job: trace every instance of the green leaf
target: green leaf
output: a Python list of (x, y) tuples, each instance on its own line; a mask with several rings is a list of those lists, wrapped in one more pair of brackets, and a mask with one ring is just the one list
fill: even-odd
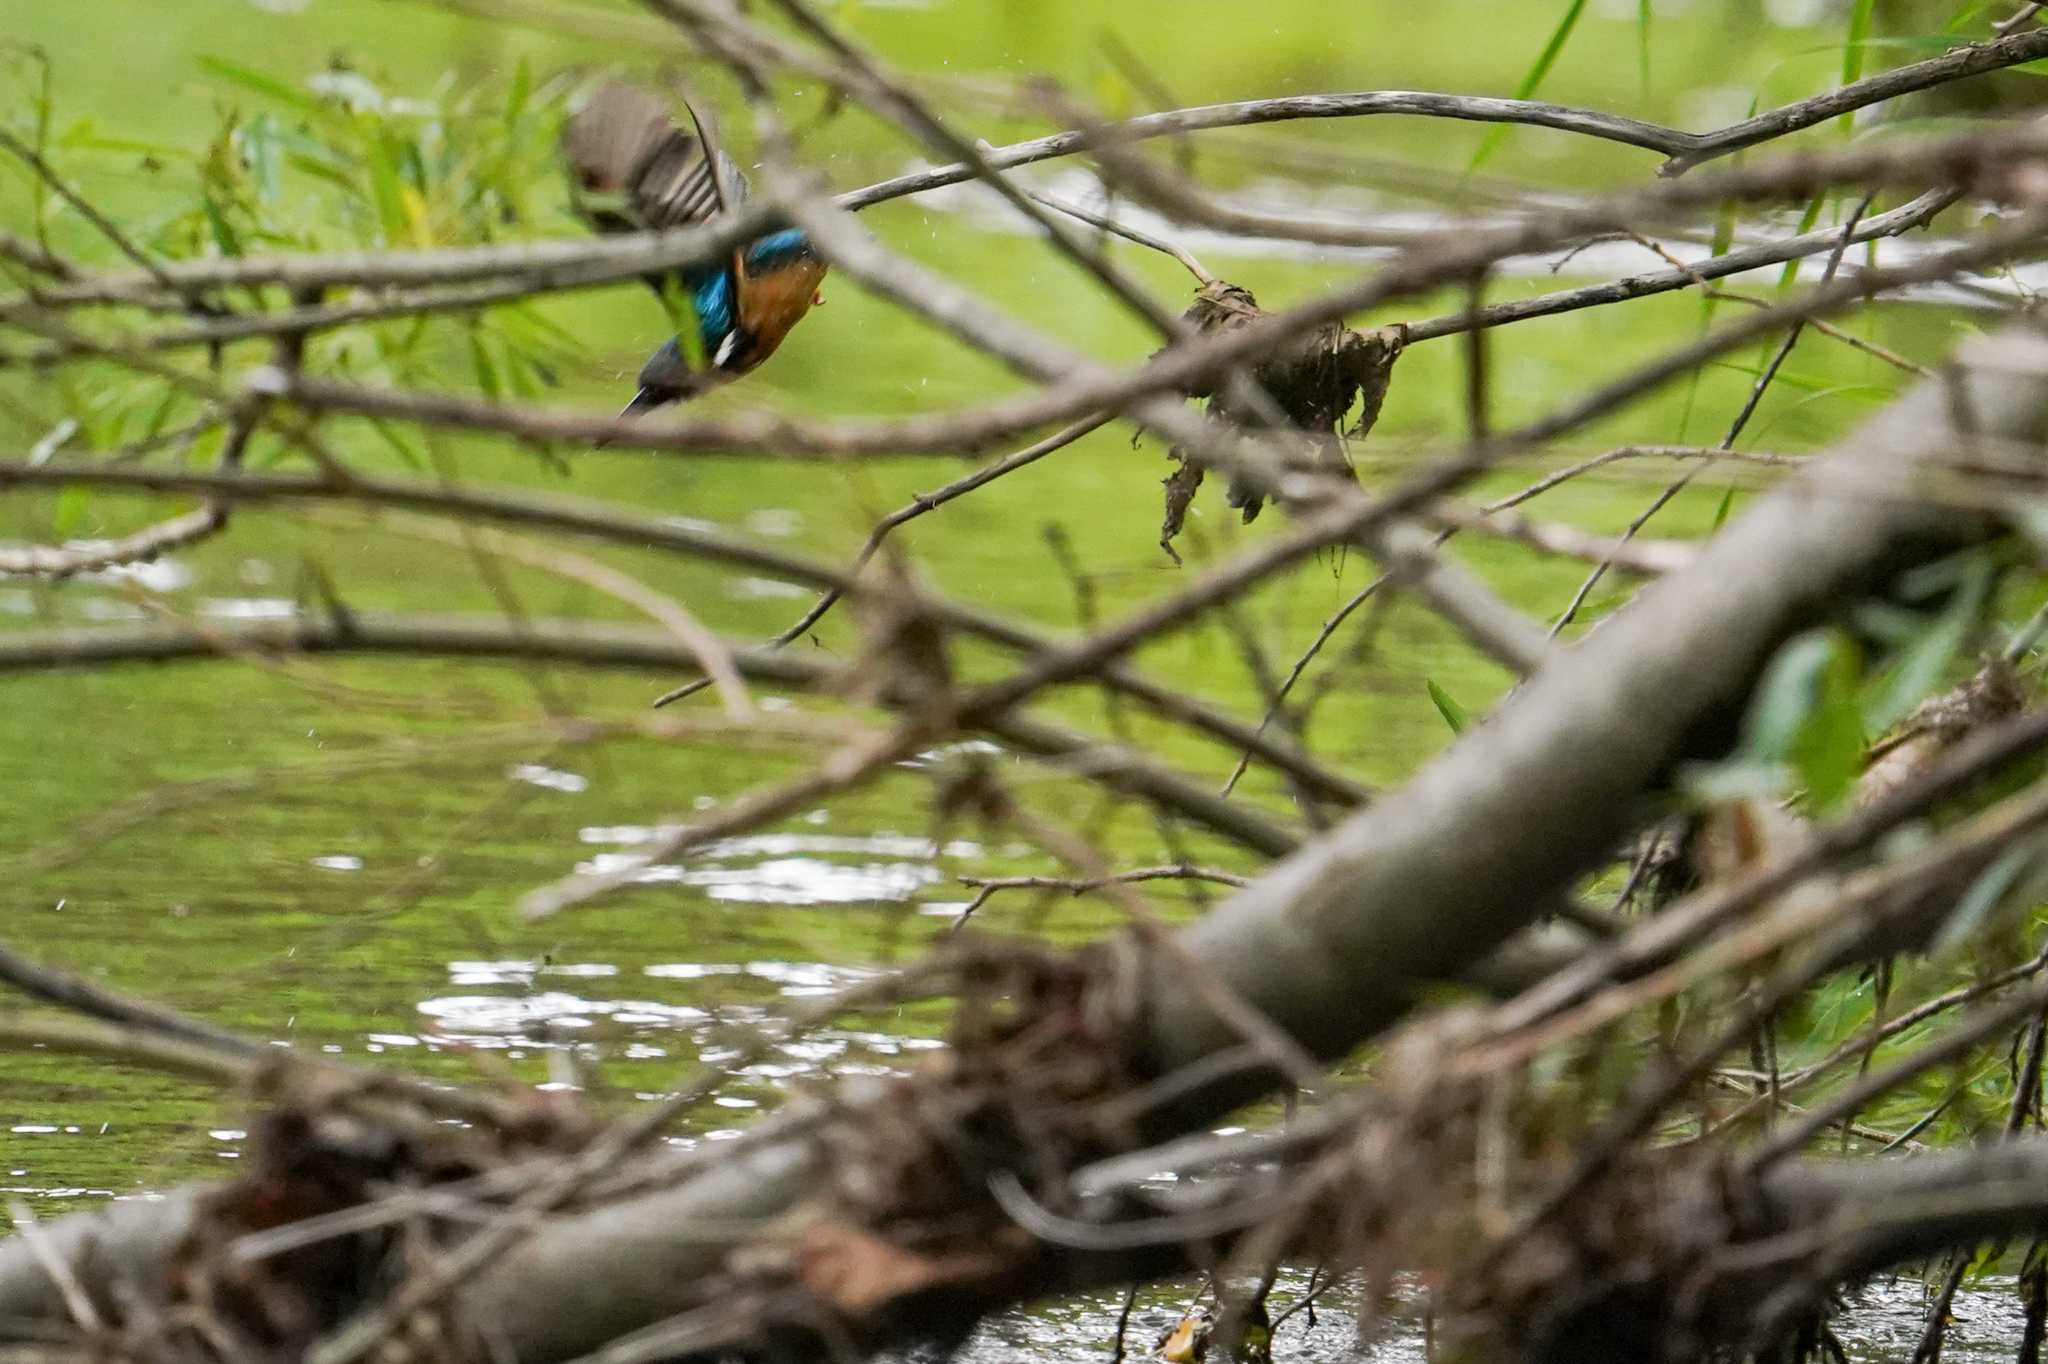
[[(1536, 61), (1525, 75), (1515, 93), (1517, 99), (1531, 99), (1551, 69), (1576, 26), (1584, 10), (1586, 0), (1570, 0), (1562, 17)], [(1510, 125), (1494, 125), (1483, 140), (1468, 169), (1468, 173), (1477, 170), (1504, 142), (1510, 130)]]
[(1860, 651), (1844, 636), (1837, 636), (1820, 673), (1813, 708), (1786, 753), (1815, 811), (1828, 811), (1850, 794), (1864, 767), (1867, 744), (1860, 694), (1861, 672)]
[(220, 451), (225, 445), (226, 427), (216, 427), (198, 436), (185, 451), (184, 462), (190, 468), (202, 468), (209, 467), (216, 463)]
[(505, 383), (517, 397), (531, 401), (541, 396), (541, 390), (536, 378), (546, 372), (543, 365), (532, 357), (518, 350), (507, 346), (505, 362), (502, 368)]
[(524, 113), (532, 91), (532, 73), (529, 59), (522, 54), (515, 68), (506, 101), (504, 119), (508, 127), (517, 123)]
[[(1859, 79), (1864, 68), (1866, 48), (1874, 9), (1875, 0), (1855, 0), (1850, 16), (1847, 39), (1844, 46), (1841, 84), (1846, 85)], [(1841, 115), (1839, 122), (1845, 136), (1853, 130), (1854, 111)]]
[(534, 307), (531, 300), (522, 300), (496, 309), (492, 313), (502, 330), (510, 331), (508, 322), (515, 320), (523, 326), (531, 329), (536, 336), (549, 341), (575, 355), (586, 354), (586, 348), (582, 337), (549, 318)]
[(267, 114), (259, 114), (252, 118), (238, 131), (237, 144), (255, 187), (258, 198), (265, 204), (275, 204), (279, 196), (279, 179), (282, 150), (275, 120)]
[(471, 330), (469, 337), (472, 364), (479, 390), (489, 400), (495, 402), (501, 399), (503, 390), (498, 370), (491, 358), (482, 338), (475, 330)]
[(1815, 810), (1827, 810), (1848, 795), (1862, 769), (1866, 746), (1860, 702), (1863, 658), (1852, 637), (1837, 629), (1815, 629), (1801, 634), (1782, 647), (1770, 663), (1752, 699), (1743, 748), (1737, 756), (1737, 768), (1790, 768)]
[(371, 417), (370, 423), (379, 436), (388, 444), (406, 466), (414, 471), (421, 471), (427, 466), (424, 454), (400, 433), (398, 429), (381, 417)]
[[(1823, 193), (1814, 195), (1803, 212), (1795, 235), (1802, 235), (1812, 231), (1817, 222), (1827, 196)], [(1790, 289), (1795, 280), (1802, 263), (1798, 257), (1787, 262), (1781, 271), (1777, 290), (1782, 293)]]
[(1096, 105), (1102, 112), (1099, 116), (1113, 119), (1126, 116), (1135, 103), (1127, 80), (1121, 72), (1110, 66), (1105, 66), (1094, 73), (1094, 97)]
[[(36, 45), (17, 50), (19, 57), (36, 68), (36, 84), (30, 102), (33, 119), (33, 146), (40, 150), (47, 147), (50, 139), (53, 110), (51, 64), (47, 53)], [(32, 220), (38, 241), (47, 240), (52, 192), (49, 181), (41, 175), (30, 176), (32, 211)]]
[(1468, 714), (1434, 679), (1426, 679), (1425, 684), (1429, 696), (1441, 716), (1454, 734), (1462, 733), (1468, 722)]
[(91, 504), (91, 494), (89, 489), (81, 485), (65, 487), (59, 494), (52, 515), (52, 530), (58, 539), (69, 539), (83, 522)]
[(1951, 35), (1966, 30), (1980, 17), (1997, 7), (1998, 0), (1984, 0), (1980, 3), (1962, 5), (1944, 27), (1944, 32)]
[(322, 103), (312, 94), (250, 68), (223, 58), (202, 55), (197, 58), (199, 66), (220, 78), (268, 98), (294, 107), (304, 112), (316, 114), (323, 112)]
[(1970, 554), (1960, 564), (1960, 580), (1952, 592), (1947, 608), (1932, 620), (1904, 648), (1882, 693), (1867, 706), (1865, 719), (1872, 733), (1881, 733), (1905, 717), (1922, 700), (1933, 693), (1970, 638), (1991, 585), (1993, 570), (1987, 556)]
[(167, 385), (161, 399), (144, 422), (141, 435), (143, 440), (152, 440), (163, 431), (176, 404), (179, 393), (177, 389)]
[(82, 121), (69, 127), (54, 143), (68, 150), (102, 152), (153, 159), (168, 164), (189, 162), (194, 159), (191, 148), (187, 145), (165, 141), (161, 142), (131, 136), (123, 137), (100, 135), (89, 122)]
[(421, 195), (427, 194), (431, 187), (430, 177), (422, 150), (416, 139), (395, 137), (399, 153), (398, 160), (404, 183)]
[(700, 321), (692, 296), (677, 275), (670, 275), (663, 281), (662, 300), (686, 362), (692, 371), (701, 371), (707, 367), (701, 332)]
[(211, 192), (202, 192), (202, 208), (216, 244), (223, 256), (233, 258), (239, 257), (245, 254), (239, 235), (228, 220), (219, 202)]
[(1838, 654), (1855, 649), (1845, 636), (1827, 629), (1812, 629), (1792, 638), (1773, 656), (1751, 699), (1743, 755), (1751, 761), (1769, 763), (1787, 760), (1801, 731), (1809, 724), (1820, 702), (1824, 677)]
[(1970, 938), (2005, 900), (2039, 854), (2039, 845), (2009, 848), (1973, 881), (1942, 925), (1929, 950), (1938, 954)]
[(1723, 527), (1731, 511), (1735, 488), (1732, 484), (1724, 490), (1724, 494), (1717, 508), (1712, 521), (1711, 530), (1716, 533)]
[(287, 163), (295, 169), (328, 183), (354, 196), (360, 194), (360, 187), (345, 168), (329, 160), (299, 151), (292, 151), (287, 157)]
[(386, 245), (396, 247), (407, 240), (409, 222), (395, 147), (387, 131), (364, 115), (359, 120), (363, 127), (365, 164), (369, 177), (371, 194)]
[[(1721, 202), (1717, 211), (1710, 249), (1711, 255), (1717, 257), (1727, 254), (1731, 248), (1738, 228), (1740, 206), (1737, 200), (1729, 199)], [(1688, 376), (1686, 397), (1682, 408), (1676, 439), (1682, 443), (1687, 440), (1691, 421), (1695, 411), (1705, 366), (1694, 366)], [(1710, 328), (1718, 301), (1710, 292), (1702, 295), (1698, 333), (1703, 337)], [(1749, 113), (1754, 114), (1757, 101), (1752, 97)]]
[(1638, 0), (1637, 32), (1638, 36), (1638, 67), (1640, 92), (1646, 99), (1650, 89), (1650, 41), (1653, 12), (1653, 0)]

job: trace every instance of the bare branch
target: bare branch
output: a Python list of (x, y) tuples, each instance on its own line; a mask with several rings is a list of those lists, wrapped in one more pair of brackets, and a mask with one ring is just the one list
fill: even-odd
[[(542, 498), (510, 492), (473, 490), (351, 473), (345, 483), (309, 476), (203, 472), (114, 464), (86, 466), (0, 462), (0, 486), (100, 486), (114, 489), (203, 492), (232, 501), (353, 501), (567, 532), (698, 556), (785, 580), (841, 591), (852, 581), (843, 571), (718, 531), (558, 497)], [(1235, 749), (1248, 749), (1324, 799), (1347, 805), (1361, 803), (1369, 793), (1364, 787), (1317, 764), (1290, 743), (1259, 735), (1251, 726), (1224, 715), (1181, 690), (1154, 683), (1125, 668), (1109, 667), (1092, 674), (1101, 684)], [(918, 603), (948, 627), (1026, 653), (1047, 653), (1054, 647), (1049, 639), (988, 613), (929, 596)]]
[(1697, 147), (1674, 156), (1658, 172), (1666, 176), (1678, 175), (1707, 161), (1823, 123), (1845, 114), (1925, 89), (2048, 56), (2048, 35), (2039, 30), (2008, 34), (1992, 42), (1958, 47), (1937, 57), (1893, 69), (1809, 99), (1768, 112), (1699, 138)]

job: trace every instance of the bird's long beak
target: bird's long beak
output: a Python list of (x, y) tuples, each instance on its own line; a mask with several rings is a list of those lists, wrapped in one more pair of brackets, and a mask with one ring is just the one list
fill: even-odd
[[(660, 400), (653, 398), (649, 390), (643, 387), (639, 389), (631, 400), (620, 411), (615, 419), (621, 421), (638, 416), (660, 405)], [(593, 442), (595, 448), (604, 448), (613, 443), (614, 436), (601, 436)]]

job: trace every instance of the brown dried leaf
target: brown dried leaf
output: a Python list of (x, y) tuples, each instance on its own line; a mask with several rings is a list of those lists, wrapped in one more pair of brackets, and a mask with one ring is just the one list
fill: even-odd
[(1771, 860), (1803, 839), (1808, 825), (1773, 801), (1740, 798), (1702, 814), (1686, 849), (1697, 883), (1709, 885), (1731, 879), (1753, 866)]
[(1359, 418), (1349, 434), (1354, 438), (1364, 438), (1378, 421), (1390, 387), (1392, 370), (1406, 343), (1406, 328), (1396, 325), (1381, 328), (1369, 333), (1346, 332), (1343, 360), (1358, 388), (1360, 405)]
[(1183, 527), (1187, 512), (1204, 477), (1203, 468), (1177, 450), (1170, 453), (1170, 457), (1178, 461), (1177, 468), (1162, 481), (1166, 491), (1159, 545), (1178, 565), (1183, 561), (1170, 544)]
[(1869, 763), (1855, 790), (1855, 805), (1867, 806), (1911, 782), (1953, 745), (1982, 725), (2015, 715), (2024, 707), (2024, 692), (2011, 662), (1995, 656), (1964, 684), (1921, 703), (1893, 734), (1872, 748)]
[(864, 1319), (911, 1294), (996, 1276), (1004, 1267), (1004, 1259), (992, 1249), (954, 1250), (930, 1257), (905, 1248), (856, 1226), (843, 1223), (821, 1223), (805, 1230), (796, 1249), (796, 1278), (812, 1295), (849, 1319)]
[[(1334, 322), (1284, 344), (1252, 366), (1252, 380), (1287, 421), (1306, 435), (1300, 465), (1319, 472), (1350, 477), (1338, 427), (1355, 402), (1359, 404), (1359, 418), (1352, 434), (1362, 437), (1377, 422), (1390, 386), (1392, 366), (1405, 345), (1406, 331), (1397, 325), (1362, 334)], [(1201, 336), (1244, 328), (1264, 315), (1249, 290), (1219, 279), (1202, 286), (1181, 320)], [(1210, 414), (1235, 425), (1257, 427), (1268, 408), (1254, 408), (1248, 394), (1222, 391), (1221, 371), (1198, 374), (1181, 390), (1189, 397), (1209, 399)], [(1182, 452), (1175, 450), (1182, 467), (1167, 480), (1168, 495), (1160, 545), (1179, 562), (1170, 544), (1181, 528), (1200, 476)], [(1263, 510), (1264, 497), (1258, 485), (1233, 477), (1227, 487), (1227, 501), (1248, 524)]]

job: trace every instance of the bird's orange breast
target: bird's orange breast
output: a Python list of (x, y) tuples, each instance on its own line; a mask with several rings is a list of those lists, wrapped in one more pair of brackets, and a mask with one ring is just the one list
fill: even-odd
[(803, 259), (769, 272), (746, 275), (737, 293), (739, 326), (754, 343), (748, 368), (766, 359), (811, 307), (819, 285), (827, 271), (825, 263), (811, 259)]

